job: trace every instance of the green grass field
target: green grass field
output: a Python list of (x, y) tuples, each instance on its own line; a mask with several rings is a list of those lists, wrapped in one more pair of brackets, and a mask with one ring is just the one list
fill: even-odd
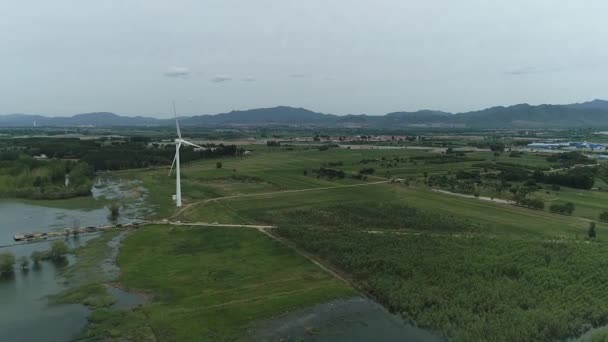
[(337, 280), (289, 248), (257, 231), (239, 228), (228, 229), (216, 228), (173, 228), (169, 226), (152, 226), (133, 233), (124, 241), (119, 258), (121, 270), (120, 283), (130, 289), (144, 292), (150, 296), (152, 302), (140, 309), (127, 313), (101, 309), (95, 312), (92, 317), (93, 324), (87, 337), (121, 337), (136, 340), (148, 338), (152, 335), (159, 341), (229, 341), (243, 337), (252, 322), (270, 318), (288, 311), (337, 298), (354, 296), (356, 292), (343, 282)]
[[(304, 170), (318, 169), (322, 164), (336, 160), (343, 161), (345, 171), (353, 173), (359, 170), (362, 166), (351, 164), (359, 161), (366, 156), (364, 152), (344, 149), (323, 151), (315, 149), (288, 151), (284, 149), (274, 150), (261, 146), (250, 156), (235, 158), (211, 159), (186, 165), (182, 169), (182, 188), (184, 203), (195, 202), (218, 197), (246, 194), (336, 186), (363, 183), (349, 178), (331, 180), (323, 178), (318, 179), (310, 171), (305, 177)], [(174, 210), (171, 199), (175, 185), (175, 175), (168, 176), (168, 168), (160, 168), (152, 170), (133, 170), (116, 172), (120, 177), (140, 179), (149, 191), (149, 204), (154, 207), (158, 218), (170, 216)], [(374, 155), (387, 155), (387, 151), (373, 151)], [(224, 166), (220, 169), (216, 168), (216, 161), (221, 161)], [(369, 180), (380, 179), (372, 176)]]
[(559, 192), (550, 192), (552, 193), (542, 195), (546, 201), (548, 206), (555, 203), (562, 204), (569, 202), (573, 203), (575, 206), (574, 216), (581, 217), (592, 220), (598, 220), (598, 217), (601, 212), (608, 210), (608, 192), (590, 190), (586, 190), (566, 188), (562, 188)]
[[(332, 149), (325, 151), (297, 148), (293, 150), (260, 146), (251, 155), (239, 158), (222, 158), (222, 169), (215, 168), (216, 159), (184, 165), (182, 186), (185, 206), (195, 203), (191, 208), (185, 208), (176, 218), (185, 221), (231, 223), (276, 223), (274, 217), (281, 212), (300, 208), (321, 207), (372, 200), (390, 203), (403, 203), (420, 208), (463, 217), (480, 223), (485, 233), (526, 238), (535, 237), (577, 239), (585, 236), (588, 223), (585, 219), (596, 220), (604, 204), (608, 202), (608, 193), (564, 188), (560, 192), (547, 194), (539, 192), (546, 200), (546, 211), (541, 211), (436, 193), (418, 187), (406, 187), (396, 184), (369, 184), (376, 181), (388, 179), (380, 176), (387, 169), (392, 173), (409, 172), (415, 177), (419, 177), (425, 172), (447, 172), (459, 168), (470, 168), (472, 162), (443, 164), (415, 165), (408, 161), (391, 168), (379, 168), (376, 176), (365, 181), (350, 179), (318, 179), (310, 172), (304, 176), (303, 170), (311, 170), (331, 162), (341, 162), (346, 173), (354, 173), (363, 167), (378, 166), (372, 163), (360, 164), (361, 160), (388, 158), (408, 158), (412, 156), (428, 155), (433, 153), (426, 150), (366, 150)], [(140, 178), (149, 191), (149, 202), (158, 210), (156, 216), (162, 218), (171, 216), (176, 212), (170, 199), (174, 191), (174, 178), (168, 176), (165, 168), (148, 171), (127, 171), (121, 175)], [(575, 203), (576, 211), (572, 217), (548, 213), (550, 203), (563, 203), (568, 201)], [(545, 155), (526, 154), (523, 158), (499, 157), (512, 162), (523, 161), (531, 165), (546, 165)], [(599, 224), (598, 228), (600, 239), (608, 230), (604, 224)], [(488, 152), (477, 152), (477, 156), (494, 157)], [(220, 199), (227, 196), (237, 196), (232, 198)]]
[[(180, 218), (186, 221), (195, 221), (229, 223), (247, 223), (276, 224), (280, 213), (296, 209), (325, 207), (340, 204), (351, 204), (355, 206), (359, 202), (374, 201), (387, 203), (402, 204), (468, 219), (481, 225), (481, 231), (486, 234), (525, 238), (551, 238), (584, 239), (589, 222), (580, 218), (553, 214), (546, 211), (541, 211), (475, 199), (469, 199), (431, 192), (425, 189), (406, 187), (395, 184), (387, 183), (353, 187), (330, 188), (311, 191), (264, 194), (257, 196), (231, 198), (203, 203), (185, 211)], [(600, 238), (608, 233), (608, 227), (604, 224), (598, 224), (598, 233)]]

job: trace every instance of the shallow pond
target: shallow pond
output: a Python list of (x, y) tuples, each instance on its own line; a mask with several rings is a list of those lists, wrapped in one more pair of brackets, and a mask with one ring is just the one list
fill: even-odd
[[(48, 305), (47, 296), (58, 293), (64, 288), (60, 274), (62, 268), (76, 260), (69, 258), (65, 265), (57, 265), (50, 262), (42, 262), (37, 266), (30, 265), (29, 271), (21, 271), (16, 264), (14, 276), (0, 278), (0, 341), (68, 341), (80, 333), (86, 324), (87, 308), (81, 305)], [(59, 230), (76, 225), (83, 226), (97, 226), (109, 224), (108, 212), (103, 203), (109, 199), (127, 198), (118, 223), (126, 223), (132, 221), (143, 211), (143, 197), (140, 188), (136, 195), (127, 194), (125, 188), (132, 192), (133, 184), (104, 180), (102, 185), (93, 189), (93, 193), (100, 203), (96, 209), (64, 209), (38, 205), (30, 201), (26, 202), (15, 200), (0, 200), (0, 245), (4, 246), (14, 244), (13, 237), (15, 233), (32, 232), (47, 232)], [(0, 253), (10, 251), (17, 257), (28, 256), (35, 250), (43, 251), (50, 249), (51, 241), (38, 243), (22, 244), (0, 248)], [(80, 246), (95, 236), (81, 236), (76, 238), (72, 237), (64, 241), (72, 248)], [(131, 300), (126, 295), (121, 297), (128, 301)], [(48, 205), (53, 202), (44, 201), (44, 205)]]
[[(106, 279), (113, 281), (117, 279), (120, 273), (120, 269), (117, 264), (117, 259), (122, 241), (125, 237), (126, 233), (122, 232), (107, 243), (107, 244), (110, 249), (110, 255), (102, 262), (101, 267)], [(107, 285), (107, 289), (110, 294), (114, 298), (115, 302), (112, 308), (120, 310), (129, 310), (144, 304), (148, 301), (145, 296), (138, 294), (129, 292), (113, 286)]]
[(345, 300), (337, 300), (296, 311), (268, 321), (256, 323), (249, 333), (254, 341), (310, 341), (323, 342), (394, 341), (408, 341), (435, 342), (444, 341), (442, 338), (427, 331), (405, 323), (399, 316), (389, 313), (384, 307), (366, 298), (357, 297)]

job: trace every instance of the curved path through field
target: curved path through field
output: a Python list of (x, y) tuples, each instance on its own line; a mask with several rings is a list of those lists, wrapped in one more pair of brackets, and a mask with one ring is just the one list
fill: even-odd
[(279, 191), (260, 193), (235, 195), (213, 198), (188, 204), (178, 211), (170, 218), (166, 220), (154, 222), (149, 222), (155, 224), (165, 224), (181, 226), (219, 227), (224, 227), (228, 228), (232, 227), (249, 228), (255, 229), (276, 241), (290, 248), (300, 255), (307, 259), (334, 277), (348, 284), (354, 288), (356, 288), (354, 283), (329, 266), (324, 265), (321, 261), (313, 255), (302, 250), (290, 242), (269, 232), (276, 226), (237, 224), (204, 223), (204, 222), (193, 223), (187, 222), (173, 221), (171, 220), (182, 214), (193, 207), (197, 205), (220, 200), (244, 197), (250, 197), (289, 193), (293, 193), (315, 191), (354, 187), (367, 186), (390, 183), (390, 179), (368, 183), (347, 185), (291, 190)]
[(491, 201), (496, 203), (505, 204), (515, 204), (515, 202), (514, 201), (497, 198), (493, 198), (481, 196), (476, 197), (472, 195), (463, 194), (459, 193), (451, 192), (446, 190), (436, 189), (431, 189), (431, 191), (438, 193), (451, 195), (465, 198), (482, 200), (487, 201)]
[[(499, 204), (516, 206), (522, 208), (530, 210), (537, 210), (535, 209), (527, 208), (517, 204), (515, 201), (496, 198), (482, 197), (476, 197), (472, 195), (463, 194), (437, 189), (430, 189), (430, 191), (447, 195), (470, 199), (474, 199), (478, 200), (489, 201)], [(551, 214), (558, 215), (566, 216), (586, 222), (597, 222), (594, 220), (578, 216), (574, 216), (556, 213)]]
[(306, 189), (288, 190), (269, 192), (247, 194), (233, 195), (221, 197), (212, 198), (201, 201), (191, 203), (186, 205), (169, 218), (175, 218), (194, 207), (194, 206), (214, 201), (218, 201), (228, 199), (246, 197), (264, 196), (267, 195), (282, 194), (304, 192), (326, 190), (332, 189), (343, 188), (366, 186), (388, 183), (391, 181), (389, 180), (385, 180), (383, 181), (379, 181), (367, 183), (359, 184), (344, 185), (325, 187), (310, 188)]

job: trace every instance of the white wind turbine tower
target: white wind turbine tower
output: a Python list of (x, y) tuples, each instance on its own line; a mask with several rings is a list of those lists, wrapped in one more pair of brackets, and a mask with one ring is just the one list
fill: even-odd
[(170, 169), (169, 174), (170, 176), (174, 166), (176, 167), (176, 191), (175, 195), (176, 207), (182, 207), (181, 192), (180, 164), (180, 149), (183, 144), (193, 146), (193, 147), (204, 148), (200, 146), (187, 141), (182, 139), (181, 132), (179, 126), (176, 109), (175, 108), (175, 104), (173, 101), (173, 109), (175, 117), (176, 122), (176, 126), (178, 138), (175, 139), (176, 153)]

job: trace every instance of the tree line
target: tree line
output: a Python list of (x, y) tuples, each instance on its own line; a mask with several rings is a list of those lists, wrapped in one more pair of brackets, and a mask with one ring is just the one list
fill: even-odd
[[(10, 197), (40, 199), (55, 199), (89, 195), (95, 171), (85, 162), (69, 160), (37, 160), (25, 154), (21, 154), (16, 158), (0, 159), (0, 197)], [(0, 154), (0, 158), (5, 157)]]
[(28, 269), (30, 265), (30, 258), (35, 267), (42, 261), (49, 260), (47, 261), (61, 262), (65, 261), (66, 255), (70, 250), (63, 240), (54, 240), (50, 249), (46, 251), (36, 251), (32, 252), (29, 258), (26, 256), (22, 256), (17, 259), (12, 252), (5, 252), (0, 254), (0, 277), (6, 276), (12, 274), (14, 271), (14, 267), (17, 263), (21, 269), (24, 270)]
[[(83, 140), (75, 138), (39, 138), (13, 139), (3, 145), (0, 145), (0, 161), (16, 161), (24, 154), (32, 157), (44, 154), (51, 159), (70, 159), (83, 161), (92, 167), (94, 171), (105, 170), (118, 170), (134, 168), (143, 168), (171, 164), (175, 154), (175, 147), (172, 143), (166, 144), (162, 142), (151, 142), (149, 138), (143, 137), (126, 137), (128, 138), (112, 139), (104, 138), (92, 140)], [(181, 162), (187, 162), (201, 159), (228, 156), (241, 156), (245, 150), (234, 145), (214, 144), (205, 144), (204, 149), (196, 150), (189, 146), (182, 146), (180, 153)]]

